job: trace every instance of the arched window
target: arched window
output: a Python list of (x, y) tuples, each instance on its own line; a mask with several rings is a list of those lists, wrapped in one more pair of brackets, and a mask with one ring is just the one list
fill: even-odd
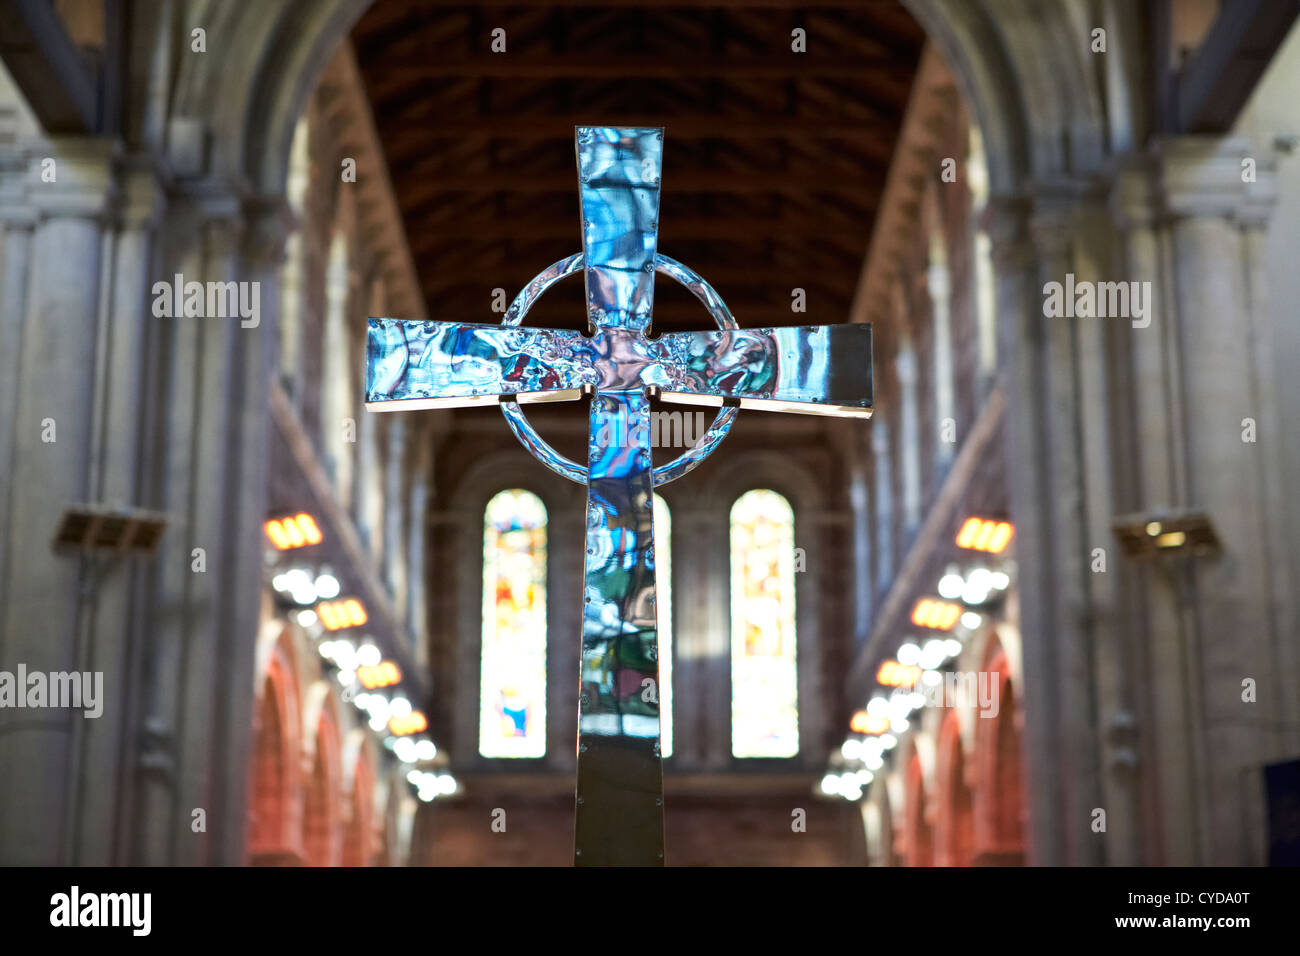
[(322, 343), (321, 422), (322, 446), (326, 466), (341, 503), (348, 509), (352, 496), (352, 444), (346, 440), (344, 419), (351, 419), (355, 429), (353, 365), (355, 357), (349, 348), (347, 315), (350, 283), (349, 249), (346, 234), (336, 230), (330, 245), (326, 277), (326, 309)]
[(972, 219), (976, 224), (973, 253), (975, 284), (978, 360), (981, 381), (987, 384), (995, 373), (997, 364), (996, 304), (990, 237), (986, 230), (980, 226), (989, 198), (989, 181), (982, 137), (977, 125), (970, 128), (967, 169), (972, 205)]
[(875, 475), (872, 491), (874, 498), (876, 541), (876, 585), (881, 594), (885, 593), (892, 574), (893, 540), (892, 464), (890, 457), (889, 427), (884, 417), (872, 421), (872, 444)]
[(942, 230), (936, 226), (930, 237), (929, 265), (927, 275), (927, 288), (932, 307), (934, 395), (935, 399), (935, 433), (938, 437), (936, 461), (945, 465), (952, 457), (957, 443), (948, 440), (948, 420), (952, 419), (955, 427), (955, 403), (953, 379), (952, 329), (950, 299), (950, 285), (946, 245)]
[(546, 752), (546, 576), (547, 512), (540, 498), (520, 488), (501, 491), (490, 500), (485, 508), (479, 750), (483, 757), (542, 757)]
[(731, 600), (732, 753), (737, 757), (792, 757), (798, 753), (798, 733), (794, 561), (794, 519), (792, 507), (784, 497), (772, 490), (758, 489), (747, 492), (735, 501), (730, 514)]
[(305, 198), (310, 181), (309, 134), (307, 117), (303, 115), (296, 125), (291, 147), (285, 199), (300, 224), (287, 236), (281, 280), (280, 361), (281, 380), (294, 401), (300, 400), (302, 351), (301, 331), (303, 256), (303, 233), (301, 221), (304, 214)]
[(919, 525), (921, 512), (921, 475), (919, 421), (919, 394), (916, 356), (909, 337), (904, 336), (896, 360), (896, 368), (900, 386), (900, 432), (901, 444), (903, 539), (905, 547), (910, 533)]
[(671, 515), (667, 504), (660, 495), (654, 494), (654, 528), (656, 579), (656, 599), (658, 648), (660, 731), (661, 755), (666, 758), (672, 754), (672, 662)]

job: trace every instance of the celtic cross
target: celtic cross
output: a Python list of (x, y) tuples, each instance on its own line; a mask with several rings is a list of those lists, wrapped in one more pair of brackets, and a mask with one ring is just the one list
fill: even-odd
[[(500, 404), (511, 428), (533, 455), (561, 475), (588, 486), (574, 859), (577, 865), (660, 865), (664, 862), (663, 799), (658, 710), (658, 678), (653, 531), (653, 488), (691, 471), (720, 444), (740, 408), (866, 417), (871, 415), (871, 330), (864, 324), (742, 330), (707, 281), (656, 250), (663, 129), (584, 127), (576, 132), (584, 252), (556, 263), (533, 279), (512, 304), (501, 325), (371, 318), (368, 326), (366, 408), (374, 411)], [(535, 432), (519, 407), (526, 403), (576, 399), (591, 396), (588, 459), (586, 467), (559, 454)], [(721, 408), (711, 426), (691, 449), (656, 468), (651, 461), (650, 398)], [(520, 327), (529, 307), (551, 284), (581, 268), (585, 271), (589, 333)], [(649, 337), (656, 270), (686, 285), (701, 301), (719, 328)]]

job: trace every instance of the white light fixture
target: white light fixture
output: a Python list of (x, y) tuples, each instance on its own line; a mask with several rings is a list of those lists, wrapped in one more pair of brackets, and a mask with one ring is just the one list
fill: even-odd
[(355, 682), (355, 671), (348, 669), (338, 671), (337, 678), (340, 684), (346, 687)]
[(961, 620), (961, 624), (966, 628), (970, 630), (975, 630), (980, 626), (982, 619), (980, 615), (974, 612), (969, 611), (962, 613)]
[(859, 759), (862, 749), (862, 742), (856, 738), (850, 738), (845, 740), (841, 747), (841, 754), (845, 759), (850, 761)]
[(332, 574), (324, 573), (317, 577), (314, 583), (314, 590), (319, 597), (327, 600), (337, 597), (340, 592), (340, 585), (337, 579)]
[(398, 696), (394, 698), (390, 703), (390, 712), (393, 717), (402, 718), (408, 716), (411, 712), (412, 706), (407, 698)]
[(382, 655), (378, 647), (372, 643), (367, 643), (359, 648), (357, 652), (357, 663), (362, 666), (373, 667), (378, 665), (382, 659)]
[(893, 749), (897, 744), (897, 738), (891, 733), (885, 733), (879, 737), (883, 749), (888, 750)]
[(957, 657), (961, 652), (963, 647), (960, 641), (954, 638), (950, 638), (945, 641), (945, 650), (949, 657)]
[(394, 745), (394, 752), (398, 759), (405, 763), (412, 763), (416, 761), (417, 757), (417, 745), (415, 741), (407, 736), (398, 740)]
[(272, 585), (275, 591), (280, 592), (286, 591), (289, 588), (290, 584), (287, 574), (281, 573), (274, 576), (272, 581)]
[(927, 686), (935, 686), (942, 683), (943, 678), (941, 673), (936, 670), (925, 670), (921, 676), (921, 682)]
[(923, 669), (932, 670), (940, 666), (947, 657), (946, 646), (946, 640), (936, 638), (928, 641), (924, 645), (918, 662)]
[(888, 716), (889, 712), (889, 702), (887, 698), (880, 696), (872, 697), (865, 708), (869, 716), (878, 718)]
[(444, 774), (437, 777), (437, 788), (439, 792), (445, 795), (450, 795), (455, 793), (458, 789), (458, 785), (453, 775), (449, 774)]
[(965, 586), (965, 582), (959, 573), (951, 570), (940, 579), (937, 589), (940, 596), (953, 601), (960, 596)]
[(997, 590), (1004, 590), (1009, 586), (1010, 580), (1009, 575), (1004, 572), (999, 571), (992, 573), (990, 581), (992, 587)]
[(415, 748), (415, 753), (418, 760), (431, 760), (435, 758), (437, 754), (437, 749), (433, 741), (426, 739), (422, 739), (416, 742)]
[(919, 662), (921, 654), (921, 649), (915, 643), (907, 642), (900, 646), (897, 652), (896, 658), (900, 664), (909, 665), (914, 665)]
[(296, 619), (298, 624), (303, 627), (310, 627), (318, 622), (317, 614), (312, 609), (306, 609), (298, 612)]
[(823, 778), (821, 784), (822, 792), (828, 795), (839, 795), (841, 788), (841, 781), (838, 775), (828, 773)]

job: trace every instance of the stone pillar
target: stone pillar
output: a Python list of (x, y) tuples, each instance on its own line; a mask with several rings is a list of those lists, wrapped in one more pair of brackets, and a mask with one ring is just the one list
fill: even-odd
[[(118, 222), (107, 256), (105, 308), (101, 317), (102, 373), (97, 377), (91, 484), (93, 499), (115, 505), (139, 505), (145, 458), (142, 428), (148, 391), (147, 362), (150, 339), (150, 284), (153, 274), (154, 235), (165, 202), (157, 176), (146, 160), (132, 160), (125, 170)], [(77, 795), (79, 824), (73, 862), (79, 865), (106, 865), (126, 862), (128, 849), (120, 835), (128, 832), (132, 777), (123, 765), (135, 751), (141, 677), (139, 588), (148, 559), (106, 562), (96, 585), (91, 643), (92, 669), (104, 672), (104, 710), (101, 718), (87, 725)]]
[[(1167, 712), (1160, 740), (1181, 733), (1192, 740), (1189, 788), (1196, 794), (1196, 833), (1181, 835), (1198, 864), (1238, 865), (1263, 863), (1261, 846), (1250, 838), (1263, 824), (1261, 764), (1279, 754), (1269, 746), (1285, 689), (1280, 652), (1286, 643), (1275, 608), (1290, 597), (1274, 593), (1275, 565), (1288, 563), (1273, 526), (1282, 524), (1285, 516), (1269, 507), (1268, 482), (1279, 456), (1260, 446), (1278, 440), (1257, 425), (1275, 415), (1279, 406), (1270, 374), (1259, 375), (1256, 344), (1269, 316), (1261, 309), (1263, 280), (1251, 259), (1251, 244), (1238, 223), (1245, 208), (1255, 230), (1264, 219), (1266, 180), (1242, 181), (1246, 142), (1205, 136), (1162, 140), (1155, 148), (1164, 213), (1169, 217), (1169, 244), (1177, 317), (1178, 396), (1187, 412), (1185, 504), (1208, 515), (1222, 541), (1222, 555), (1166, 568), (1177, 593), (1182, 657), (1181, 675), (1187, 689), (1182, 712)], [(1255, 680), (1259, 702), (1243, 702), (1243, 679)], [(1255, 420), (1255, 441), (1246, 440), (1247, 418)]]
[[(40, 143), (33, 156), (27, 194), (37, 216), (28, 252), (27, 286), (18, 369), (17, 403), (12, 408), (13, 427), (9, 493), (5, 503), (6, 553), (0, 669), (13, 671), (20, 662), (33, 672), (88, 670), (86, 616), (95, 584), (95, 561), (76, 554), (54, 554), (50, 545), (66, 506), (89, 499), (98, 342), (96, 334), (102, 299), (104, 229), (115, 195), (117, 144), (104, 140), (55, 139)], [(78, 735), (85, 719), (82, 711), (62, 709), (18, 710), (0, 710), (0, 777), (10, 782), (0, 792), (0, 862), (10, 865), (72, 863)], [(7, 327), (23, 292), (3, 292)], [(5, 242), (21, 259), (24, 239)], [(42, 181), (41, 172), (53, 170), (53, 181)]]
[[(155, 319), (160, 342), (160, 392), (165, 395), (165, 417), (159, 420), (160, 464), (154, 491), (172, 521), (161, 550), (147, 657), (154, 665), (147, 693), (140, 789), (138, 861), (159, 865), (239, 863), (243, 855), (249, 729), (252, 724), (253, 662), (260, 601), (269, 440), (268, 391), (276, 357), (280, 232), (276, 210), (249, 209), (217, 183), (194, 183), (170, 212), (166, 225), (173, 257), (160, 269), (164, 282), (181, 273), (183, 282), (244, 282), (244, 296), (256, 295), (257, 314), (247, 319), (228, 306), (226, 314)], [(193, 825), (198, 809), (206, 816), (206, 828), (197, 832)]]
[[(21, 162), (0, 167), (0, 262), (0, 407), (11, 410), (18, 409), (22, 344), (29, 278), (31, 246), (37, 212), (27, 199), (25, 181), (26, 165)], [(14, 438), (17, 421), (13, 414), (2, 414), (0, 418), (0, 513), (7, 517), (12, 488)], [(7, 540), (0, 540), (0, 606), (4, 603), (7, 576), (6, 569), (11, 556)], [(0, 655), (3, 651), (4, 635), (0, 631)]]
[(1029, 203), (1019, 198), (993, 198), (985, 214), (997, 282), (999, 370), (1007, 391), (1006, 460), (1017, 463), (1008, 473), (1018, 556), (1019, 628), (1023, 636), (1022, 665), (1024, 685), (1020, 690), (1025, 715), (1022, 739), (1025, 795), (1029, 816), (1025, 830), (1030, 864), (1059, 865), (1066, 863), (1066, 788), (1059, 751), (1063, 725), (1055, 597), (1059, 582), (1052, 556), (1055, 500), (1051, 479), (1051, 446), (1047, 428), (1049, 347), (1039, 275), (1032, 239)]

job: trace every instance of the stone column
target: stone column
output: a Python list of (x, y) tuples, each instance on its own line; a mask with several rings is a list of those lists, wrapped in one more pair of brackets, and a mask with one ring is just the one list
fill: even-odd
[[(141, 502), (141, 478), (145, 471), (142, 427), (148, 390), (147, 361), (150, 339), (150, 284), (153, 274), (154, 234), (165, 202), (156, 173), (147, 160), (131, 160), (124, 171), (118, 224), (109, 247), (105, 307), (101, 317), (101, 371), (96, 383), (91, 485), (94, 501), (135, 506)], [(91, 669), (104, 673), (104, 709), (101, 718), (88, 724), (82, 744), (82, 772), (77, 791), (78, 824), (73, 862), (79, 865), (106, 865), (126, 862), (128, 849), (121, 835), (128, 832), (133, 777), (122, 764), (135, 753), (139, 692), (144, 664), (140, 657), (140, 619), (139, 588), (148, 558), (105, 563), (97, 583), (90, 632)]]
[(1025, 199), (992, 198), (987, 206), (986, 225), (996, 274), (1000, 373), (1007, 391), (1006, 456), (1018, 466), (1009, 470), (1010, 498), (1015, 526), (1018, 561), (1019, 627), (1023, 635), (1021, 700), (1024, 708), (1023, 758), (1029, 863), (1037, 865), (1061, 865), (1067, 862), (1064, 834), (1067, 814), (1059, 748), (1063, 721), (1054, 599), (1059, 582), (1052, 559), (1055, 498), (1049, 459), (1052, 452), (1047, 429), (1049, 348), (1039, 274), (1032, 241), (1030, 209)]
[[(18, 408), (23, 331), (28, 288), (32, 237), (37, 211), (28, 201), (25, 185), (26, 165), (21, 161), (0, 166), (0, 249), (0, 407), (14, 411)], [(16, 417), (12, 414), (2, 414), (0, 418), (0, 513), (7, 517), (7, 504), (11, 498)], [(11, 556), (7, 540), (0, 540), (0, 607), (5, 603), (7, 574), (6, 569)], [(4, 633), (0, 630), (0, 663), (3, 663)]]
[[(50, 544), (67, 505), (90, 498), (91, 456), (105, 223), (112, 209), (116, 177), (117, 146), (105, 140), (55, 139), (37, 144), (28, 181), (28, 198), (37, 215), (28, 253), (27, 286), (13, 423), (9, 494), (5, 502), (6, 554), (0, 669), (13, 671), (20, 662), (33, 672), (86, 670), (83, 622), (94, 589), (93, 560), (74, 554), (54, 554)], [(0, 777), (9, 782), (0, 791), (0, 857), (9, 865), (72, 863), (73, 796), (77, 771), (73, 729), (87, 719), (80, 710), (55, 709), (21, 710), (0, 710)], [(4, 291), (7, 325), (22, 293)], [(22, 239), (9, 244), (21, 256)]]
[[(1276, 439), (1257, 427), (1279, 408), (1270, 375), (1259, 375), (1253, 330), (1267, 326), (1267, 313), (1255, 311), (1262, 296), (1262, 279), (1250, 260), (1250, 246), (1237, 222), (1242, 209), (1249, 205), (1254, 229), (1262, 221), (1260, 195), (1268, 183), (1243, 181), (1246, 142), (1208, 137), (1184, 137), (1160, 142), (1155, 146), (1164, 210), (1170, 220), (1169, 235), (1177, 319), (1176, 352), (1179, 361), (1178, 396), (1187, 412), (1185, 504), (1208, 515), (1222, 541), (1223, 554), (1167, 568), (1179, 601), (1182, 668), (1177, 670), (1188, 688), (1182, 712), (1167, 712), (1160, 740), (1182, 733), (1192, 740), (1190, 788), (1197, 794), (1196, 833), (1181, 835), (1196, 856), (1187, 862), (1221, 865), (1261, 864), (1261, 846), (1252, 844), (1251, 832), (1263, 822), (1261, 765), (1272, 756), (1268, 728), (1278, 714), (1284, 662), (1277, 654), (1285, 642), (1275, 615), (1274, 566), (1286, 556), (1271, 552), (1269, 543), (1278, 541), (1270, 526), (1285, 519), (1268, 506), (1267, 475), (1278, 459), (1260, 446)], [(1258, 703), (1243, 702), (1243, 679), (1256, 681)], [(1255, 442), (1246, 438), (1247, 418), (1256, 421)]]

